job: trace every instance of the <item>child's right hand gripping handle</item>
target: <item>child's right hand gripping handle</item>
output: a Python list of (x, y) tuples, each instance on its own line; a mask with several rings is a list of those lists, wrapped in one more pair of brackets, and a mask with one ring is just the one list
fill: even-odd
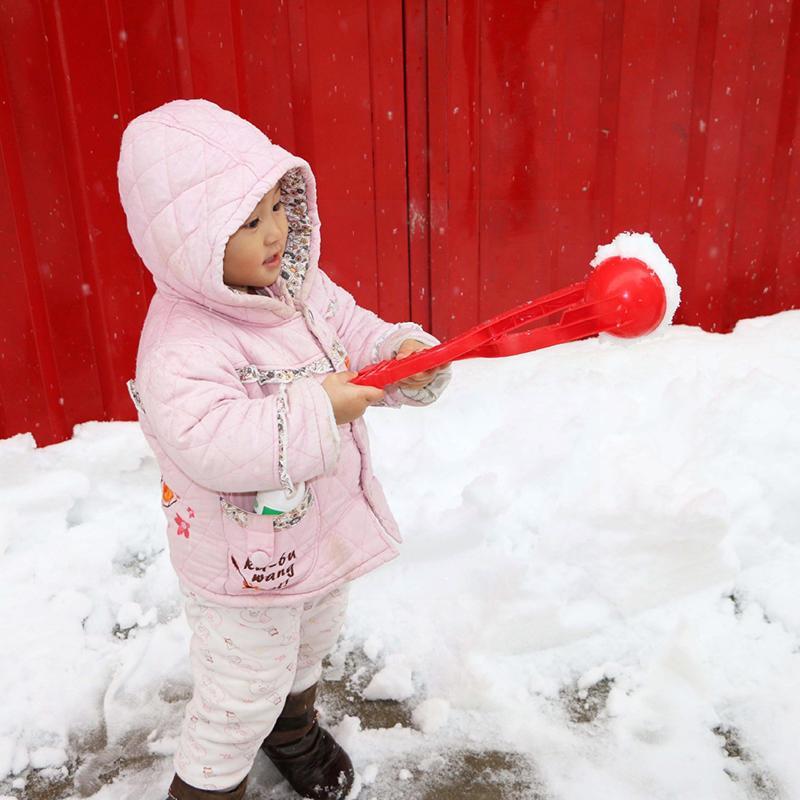
[(381, 388), (398, 382), (413, 375), (446, 365), (461, 356), (465, 348), (463, 344), (459, 347), (460, 342), (455, 340), (419, 351), (400, 359), (386, 360), (369, 365), (354, 375), (352, 383), (359, 386)]
[(362, 416), (365, 412), (367, 407), (383, 399), (384, 393), (382, 389), (367, 385), (358, 385), (353, 382), (358, 373), (351, 371), (344, 371), (331, 374), (322, 383), (323, 388), (329, 396), (337, 425), (347, 424)]

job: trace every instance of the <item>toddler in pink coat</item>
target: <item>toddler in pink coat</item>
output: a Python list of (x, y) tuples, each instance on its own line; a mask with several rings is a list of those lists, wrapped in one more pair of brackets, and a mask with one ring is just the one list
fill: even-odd
[[(356, 371), (373, 362), (406, 355), (439, 342), (413, 323), (388, 324), (358, 305), (319, 268), (320, 232), (314, 177), (307, 163), (276, 145), (250, 123), (206, 100), (170, 102), (131, 121), (123, 136), (118, 171), (120, 193), (131, 239), (157, 284), (140, 339), (135, 379), (129, 386), (143, 432), (158, 458), (171, 561), (178, 575), (192, 636), (189, 650), (195, 691), (185, 711), (169, 795), (174, 800), (242, 799), (255, 755), (262, 749), (301, 797), (341, 800), (354, 783), (354, 769), (346, 753), (318, 723), (314, 705), (323, 657), (334, 647), (344, 618), (348, 582), (394, 557), (401, 537), (371, 465), (364, 412), (369, 405), (426, 405), (436, 400), (449, 380), (449, 369), (421, 373), (384, 391), (349, 383)], [(284, 513), (264, 516), (253, 512), (258, 492), (297, 498)]]

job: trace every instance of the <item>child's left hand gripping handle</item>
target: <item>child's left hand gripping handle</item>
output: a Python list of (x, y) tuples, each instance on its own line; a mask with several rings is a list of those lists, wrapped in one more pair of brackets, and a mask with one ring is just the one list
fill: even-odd
[(352, 381), (358, 374), (351, 371), (332, 373), (323, 381), (322, 386), (329, 397), (337, 425), (347, 424), (362, 416), (369, 406), (382, 400), (384, 396), (383, 390), (369, 385), (357, 385)]

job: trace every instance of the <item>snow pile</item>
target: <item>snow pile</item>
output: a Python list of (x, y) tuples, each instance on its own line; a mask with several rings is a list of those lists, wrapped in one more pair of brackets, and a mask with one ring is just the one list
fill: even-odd
[(0, 442), (0, 608), (0, 638), (5, 644), (6, 657), (0, 663), (0, 693), (4, 699), (4, 712), (0, 719), (0, 776), (20, 773), (29, 765), (54, 777), (84, 740), (101, 730), (109, 747), (130, 735), (132, 727), (156, 732), (163, 721), (174, 728), (176, 707), (170, 701), (171, 685), (184, 697), (190, 680), (185, 657), (188, 640), (181, 617), (177, 585), (165, 554), (161, 510), (153, 500), (158, 473), (150, 451), (136, 425), (129, 423), (90, 423), (77, 427), (73, 440), (39, 450), (27, 434)]
[[(348, 715), (338, 726), (366, 786), (362, 799), (418, 796), (417, 775), (436, 768), (447, 748), (504, 749), (532, 759), (544, 796), (553, 800), (683, 798), (800, 797), (800, 769), (794, 752), (800, 705), (800, 609), (796, 590), (800, 564), (800, 417), (800, 311), (743, 322), (728, 336), (681, 326), (630, 343), (593, 339), (508, 359), (461, 362), (443, 399), (429, 409), (369, 410), (375, 464), (407, 540), (399, 559), (352, 584), (350, 617), (337, 658), (359, 653), (374, 674), (368, 695), (407, 700), (415, 727), (370, 728)], [(153, 762), (103, 788), (87, 764), (72, 777), (78, 794), (112, 800), (163, 794), (189, 685), (187, 634), (163, 537), (157, 468), (135, 424), (79, 425), (74, 440), (38, 451), (27, 435), (0, 442), (0, 623), (6, 656), (0, 663), (4, 711), (0, 723), (0, 793), (24, 797), (25, 768), (35, 766), (53, 778), (89, 751), (111, 761), (118, 755), (151, 754)]]
[(447, 701), (440, 698), (429, 698), (418, 705), (414, 710), (412, 717), (415, 724), (423, 733), (428, 734), (434, 733), (444, 726), (448, 721), (450, 713), (450, 705)]
[(403, 655), (398, 654), (387, 657), (386, 664), (371, 680), (361, 695), (368, 700), (394, 700), (399, 701), (406, 700), (414, 694), (412, 671)]

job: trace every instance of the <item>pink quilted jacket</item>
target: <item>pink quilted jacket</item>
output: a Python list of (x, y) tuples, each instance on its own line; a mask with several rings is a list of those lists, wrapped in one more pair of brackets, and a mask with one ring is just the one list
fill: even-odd
[[(326, 592), (396, 556), (400, 534), (371, 466), (365, 421), (337, 427), (329, 399), (321, 384), (327, 374), (392, 357), (401, 341), (410, 337), (433, 345), (438, 341), (412, 323), (389, 324), (362, 308), (318, 268), (320, 233), (314, 177), (307, 163), (277, 146), (252, 125), (206, 100), (174, 101), (134, 119), (124, 132), (118, 169), (120, 195), (135, 248), (154, 277), (156, 288), (141, 335), (135, 381), (130, 384), (140, 423), (162, 470), (162, 496), (172, 563), (182, 581), (196, 593), (224, 605), (288, 604)], [(247, 294), (230, 289), (221, 280), (224, 246), (259, 201), (280, 180), (290, 229), (279, 280), (263, 294)], [(251, 513), (257, 490), (292, 488), (306, 481), (305, 497), (299, 507), (277, 517)], [(444, 373), (421, 392), (387, 391), (384, 405), (425, 405), (435, 400), (450, 378)]]

